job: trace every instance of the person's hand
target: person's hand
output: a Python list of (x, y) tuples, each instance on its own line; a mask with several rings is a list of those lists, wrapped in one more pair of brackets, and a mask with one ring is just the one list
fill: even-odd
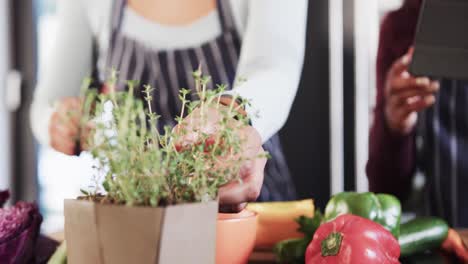
[(433, 105), (435, 101), (434, 93), (438, 92), (440, 84), (436, 81), (432, 81), (426, 77), (417, 77), (411, 76), (407, 70), (412, 58), (412, 48), (408, 53), (394, 63), (388, 73), (385, 85), (385, 118), (388, 126), (392, 131), (402, 135), (406, 135), (412, 132), (416, 124), (418, 112), (427, 108)]
[[(231, 121), (236, 132), (240, 137), (242, 141), (242, 146), (239, 155), (246, 159), (241, 166), (239, 178), (243, 181), (240, 183), (237, 181), (230, 182), (220, 188), (219, 193), (220, 212), (239, 212), (244, 208), (247, 202), (255, 201), (258, 197), (263, 183), (264, 174), (264, 170), (266, 162), (266, 157), (260, 157), (264, 152), (260, 135), (253, 126), (240, 126), (235, 122), (240, 122), (232, 118)], [(183, 135), (177, 140), (176, 145), (183, 149), (185, 146), (199, 143), (198, 135), (202, 134), (213, 135), (214, 138), (219, 128), (219, 122), (223, 117), (219, 110), (214, 107), (209, 107), (204, 112), (203, 122), (202, 120), (200, 110), (196, 109), (188, 116), (184, 119), (182, 123), (174, 128), (176, 132), (180, 129), (190, 132)], [(223, 161), (221, 160), (219, 166), (223, 166)], [(233, 157), (224, 157), (228, 159)]]
[(260, 135), (253, 127), (247, 126), (238, 131), (242, 138), (246, 139), (241, 155), (248, 158), (241, 167), (239, 178), (242, 180), (242, 184), (237, 181), (226, 184), (219, 189), (219, 199), (221, 207), (220, 208), (222, 212), (239, 212), (246, 206), (246, 202), (252, 202), (256, 200), (260, 193), (263, 182), (265, 165), (267, 160), (266, 157), (258, 157), (264, 152)]
[(53, 149), (68, 155), (74, 155), (76, 147), (79, 142), (80, 132), (80, 124), (82, 103), (80, 98), (74, 97), (68, 97), (60, 100), (57, 104), (56, 111), (52, 115), (49, 124), (50, 144)]

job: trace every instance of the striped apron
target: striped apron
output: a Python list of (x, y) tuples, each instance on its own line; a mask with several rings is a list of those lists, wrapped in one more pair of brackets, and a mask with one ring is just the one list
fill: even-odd
[[(208, 88), (212, 88), (213, 84), (227, 84), (232, 87), (236, 73), (241, 44), (241, 40), (235, 27), (230, 5), (227, 0), (217, 0), (217, 7), (222, 33), (216, 38), (199, 46), (185, 49), (167, 50), (156, 50), (122, 34), (120, 28), (126, 5), (126, 0), (115, 0), (111, 18), (111, 35), (107, 53), (105, 55), (106, 69), (115, 68), (119, 73), (120, 88), (124, 89), (123, 84), (125, 80), (139, 80), (139, 84), (148, 84), (156, 88), (153, 93), (153, 108), (161, 117), (160, 121), (161, 125), (175, 125), (174, 119), (180, 112), (181, 104), (178, 98), (180, 88), (186, 88), (195, 91), (195, 86), (191, 74), (201, 63), (204, 74), (212, 76), (212, 82)], [(269, 152), (272, 158), (266, 164), (264, 181), (259, 200), (264, 201), (290, 200), (295, 199), (295, 191), (281, 147), (278, 135), (275, 135), (264, 144), (264, 149)], [(105, 80), (107, 72), (95, 66), (94, 71), (101, 82)], [(137, 89), (137, 96), (143, 97), (142, 89)]]
[(442, 217), (455, 227), (468, 227), (468, 83), (452, 80), (442, 80), (440, 92), (436, 96), (436, 103), (433, 107), (421, 113), (419, 138), (420, 164), (427, 179), (426, 188), (427, 201), (430, 201), (429, 213)]

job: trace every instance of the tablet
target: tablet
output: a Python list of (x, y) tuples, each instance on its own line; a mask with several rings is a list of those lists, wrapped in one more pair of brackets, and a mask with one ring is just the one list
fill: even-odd
[(410, 73), (416, 76), (428, 76), (434, 78), (445, 78), (461, 80), (468, 80), (468, 0), (424, 0), (421, 9), (415, 39), (413, 60), (409, 68)]

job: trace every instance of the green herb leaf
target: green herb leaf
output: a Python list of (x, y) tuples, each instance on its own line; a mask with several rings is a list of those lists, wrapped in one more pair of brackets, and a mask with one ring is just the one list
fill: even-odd
[(296, 219), (296, 221), (299, 225), (298, 231), (302, 233), (306, 236), (311, 238), (314, 236), (315, 232), (318, 228), (322, 222), (323, 216), (323, 214), (317, 209), (314, 214), (314, 217), (312, 218), (304, 216), (300, 216), (300, 217)]
[(305, 263), (305, 253), (308, 246), (310, 242), (308, 239), (300, 238), (295, 239), (290, 239), (282, 241), (276, 244), (273, 250), (278, 259), (279, 263), (297, 264), (301, 264)]

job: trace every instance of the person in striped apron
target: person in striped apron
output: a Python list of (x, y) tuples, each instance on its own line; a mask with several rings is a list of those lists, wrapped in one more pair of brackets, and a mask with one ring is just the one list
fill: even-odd
[[(227, 84), (233, 89), (230, 93), (252, 101), (252, 107), (246, 109), (254, 129), (250, 137), (259, 136), (259, 143), (263, 142), (263, 148), (272, 155), (266, 164), (255, 164), (259, 168), (251, 170), (250, 181), (220, 190), (220, 203), (234, 206), (257, 199), (261, 201), (292, 200), (296, 195), (277, 133), (286, 120), (299, 83), (304, 53), (307, 0), (299, 0), (289, 3), (283, 1), (211, 0), (196, 1), (172, 0), (107, 0), (99, 1), (82, 0), (78, 1), (63, 1), (61, 9), (59, 34), (50, 67), (40, 81), (35, 95), (31, 113), (33, 129), (40, 142), (66, 154), (73, 154), (75, 143), (70, 136), (77, 133), (76, 124), (59, 122), (61, 114), (80, 105), (77, 98), (79, 85), (77, 80), (87, 76), (92, 68), (96, 80), (104, 84), (110, 68), (118, 70), (119, 88), (124, 89), (124, 80), (139, 80), (141, 84), (149, 84), (156, 88), (153, 95), (154, 101), (153, 109), (161, 115), (160, 122), (164, 125), (174, 125), (174, 118), (180, 112), (181, 104), (178, 98), (179, 89), (186, 88), (195, 91), (195, 86), (191, 74), (200, 64), (205, 74), (212, 77), (211, 88), (216, 84)], [(49, 114), (46, 105), (58, 100), (60, 105)], [(246, 81), (236, 87), (237, 77), (245, 77)], [(260, 117), (253, 115), (254, 111), (259, 111)], [(225, 101), (233, 98), (226, 94)], [(55, 82), (54, 78), (60, 79), (61, 83)]]
[(367, 166), (367, 170), (371, 191), (394, 193), (402, 199), (406, 199), (410, 193), (415, 172), (419, 170), (426, 176), (425, 195), (426, 206), (425, 213), (442, 217), (455, 227), (468, 227), (468, 83), (456, 80), (431, 80), (425, 76), (417, 78), (409, 74), (407, 70), (412, 58), (411, 50), (422, 0), (406, 0), (400, 9), (390, 13), (384, 20), (381, 28), (377, 67), (378, 81), (378, 93), (374, 121), (371, 131), (369, 160)]

